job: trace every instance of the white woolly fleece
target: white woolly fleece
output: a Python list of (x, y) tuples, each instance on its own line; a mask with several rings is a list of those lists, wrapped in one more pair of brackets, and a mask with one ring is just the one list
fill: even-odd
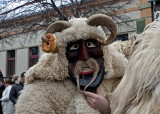
[(143, 38), (142, 39), (141, 43), (138, 48), (132, 55), (129, 61), (129, 63), (124, 76), (122, 80), (114, 92), (112, 97), (114, 98), (112, 102), (112, 106), (113, 110), (112, 109), (113, 114), (156, 114), (160, 113), (160, 96), (159, 98), (160, 92), (160, 19), (159, 19), (146, 26), (145, 30), (139, 37)]

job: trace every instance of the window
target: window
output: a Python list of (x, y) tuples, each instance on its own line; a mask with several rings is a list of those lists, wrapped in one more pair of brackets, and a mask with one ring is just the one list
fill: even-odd
[(7, 76), (13, 76), (15, 73), (15, 50), (12, 50), (8, 51), (7, 55), (8, 53), (7, 60)]
[(136, 23), (137, 29), (136, 33), (139, 34), (141, 34), (143, 32), (146, 25), (145, 23), (145, 19), (139, 19), (141, 20), (137, 20)]
[(123, 41), (128, 40), (128, 34), (120, 34), (122, 35), (117, 35), (117, 36), (115, 40), (122, 40)]
[(36, 64), (38, 60), (38, 47), (31, 47), (29, 51), (29, 67), (30, 67)]
[(156, 11), (160, 11), (160, 1), (157, 1), (156, 4)]

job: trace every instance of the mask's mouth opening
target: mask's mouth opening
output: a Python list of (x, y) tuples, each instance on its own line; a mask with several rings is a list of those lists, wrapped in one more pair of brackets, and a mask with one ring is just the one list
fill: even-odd
[(85, 74), (80, 74), (79, 77), (79, 79), (83, 79), (88, 80), (92, 79), (93, 75), (94, 72), (89, 72)]
[[(87, 75), (85, 76), (93, 74), (95, 71), (96, 70), (87, 65), (86, 65), (82, 67), (82, 70), (79, 74), (81, 78), (81, 75)], [(102, 64), (98, 64), (100, 68), (101, 65)], [(97, 65), (97, 67), (98, 67), (98, 66)]]
[(99, 67), (96, 60), (95, 60), (91, 58), (86, 61), (79, 61), (77, 62), (74, 70), (74, 74), (76, 78), (77, 84), (77, 89), (80, 90), (80, 80), (79, 82), (80, 78), (80, 74), (82, 74), (82, 79), (84, 75), (84, 79), (85, 78), (87, 74), (93, 74), (93, 76), (91, 80), (89, 82), (84, 89), (85, 91), (87, 87), (88, 89), (88, 85), (89, 87), (95, 80), (99, 71)]
[(91, 70), (87, 71), (83, 71), (79, 73), (80, 77), (82, 75), (85, 76), (83, 75), (88, 75), (93, 74), (95, 70)]
[(72, 80), (76, 85), (78, 90), (83, 90), (92, 92), (96, 91), (96, 90), (101, 83), (103, 79), (104, 75), (104, 65), (103, 61), (104, 62), (103, 58), (102, 58), (100, 63), (98, 64), (96, 60), (92, 58), (86, 61), (81, 61), (77, 62), (74, 68), (74, 70), (71, 70), (69, 66), (69, 74)]

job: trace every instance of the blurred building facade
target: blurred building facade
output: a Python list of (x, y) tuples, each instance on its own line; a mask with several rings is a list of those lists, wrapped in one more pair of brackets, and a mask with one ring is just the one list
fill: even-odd
[[(9, 36), (8, 34), (8, 42), (12, 41), (12, 45), (10, 45), (10, 43), (5, 44), (1, 43), (0, 46), (0, 68), (5, 76), (13, 76), (14, 74), (19, 75), (23, 72), (27, 71), (30, 67), (37, 63), (38, 60), (43, 53), (41, 49), (41, 36), (43, 36), (45, 31), (44, 29), (38, 28), (40, 29), (33, 30), (29, 30), (25, 32), (17, 34), (17, 32), (11, 31)], [(117, 12), (117, 15), (120, 15), (125, 12), (127, 16), (131, 18), (127, 21), (129, 22), (131, 26), (128, 26), (122, 22), (117, 23), (117, 26), (121, 26), (121, 29), (118, 29), (117, 41), (118, 40), (127, 40), (129, 36), (136, 33), (139, 34), (142, 32), (145, 26), (146, 25), (152, 22), (154, 18), (154, 13), (155, 11), (160, 9), (160, 2), (159, 2), (155, 0), (134, 0), (135, 4), (131, 4), (127, 6), (126, 7), (126, 8), (121, 11)], [(5, 34), (0, 34), (0, 37), (4, 35)], [(10, 40), (10, 39), (14, 39), (15, 40)], [(121, 3), (122, 2), (118, 3), (121, 4)], [(121, 1), (124, 2), (123, 0)], [(157, 5), (154, 4), (156, 3)]]

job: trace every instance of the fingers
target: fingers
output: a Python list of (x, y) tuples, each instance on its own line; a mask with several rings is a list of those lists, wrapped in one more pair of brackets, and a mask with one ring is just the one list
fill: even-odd
[(86, 97), (86, 100), (89, 101), (87, 102), (91, 104), (96, 101), (92, 98), (88, 97)]
[(109, 114), (111, 112), (109, 100), (102, 96), (103, 95), (98, 95), (100, 94), (97, 90), (96, 93), (93, 93), (84, 91), (80, 91), (82, 95), (83, 94), (85, 96), (86, 100), (91, 107), (98, 110), (103, 113), (105, 114)]
[(92, 98), (88, 97), (86, 97), (86, 99), (89, 104), (92, 108), (95, 108), (95, 104), (96, 100)]
[(95, 99), (99, 96), (95, 94), (90, 92), (82, 91), (84, 92), (80, 92), (87, 97), (89, 97)]

